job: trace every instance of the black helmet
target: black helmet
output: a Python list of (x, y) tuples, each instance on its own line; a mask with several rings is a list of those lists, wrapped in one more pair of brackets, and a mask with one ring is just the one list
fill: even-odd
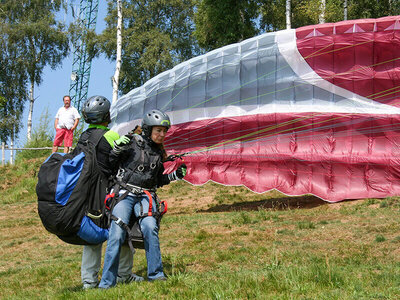
[(170, 128), (171, 124), (169, 116), (165, 113), (159, 110), (154, 109), (149, 111), (144, 115), (142, 122), (142, 128), (144, 135), (149, 136), (151, 135), (151, 131), (153, 126), (162, 126), (167, 128), (168, 129)]
[(93, 96), (86, 100), (82, 107), (81, 111), (83, 116), (86, 123), (93, 124), (100, 124), (105, 122), (110, 123), (110, 107), (111, 105), (108, 99), (102, 96), (97, 95)]

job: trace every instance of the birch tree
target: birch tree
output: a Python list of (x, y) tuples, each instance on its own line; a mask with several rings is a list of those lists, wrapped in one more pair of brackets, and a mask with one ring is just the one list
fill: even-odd
[(291, 2), (290, 0), (286, 0), (286, 13), (285, 11), (286, 19), (286, 29), (291, 29)]
[[(149, 79), (162, 72), (171, 68), (178, 63), (186, 60), (198, 53), (193, 33), (194, 27), (193, 20), (194, 0), (120, 0), (122, 4), (122, 29), (121, 33), (122, 39), (121, 62), (118, 85), (118, 93), (127, 93), (132, 89), (141, 85)], [(108, 14), (106, 18), (106, 29), (95, 39), (91, 55), (97, 56), (104, 53), (109, 60), (117, 61), (117, 41), (116, 37), (118, 24), (118, 3), (114, 0), (109, 0), (108, 5)]]
[(117, 101), (118, 95), (119, 76), (120, 72), (121, 65), (122, 47), (122, 24), (123, 20), (122, 9), (122, 2), (121, 0), (117, 0), (117, 10), (118, 14), (117, 29), (117, 39), (116, 60), (116, 66), (114, 75), (112, 80), (113, 86), (113, 96), (112, 101), (113, 103)]

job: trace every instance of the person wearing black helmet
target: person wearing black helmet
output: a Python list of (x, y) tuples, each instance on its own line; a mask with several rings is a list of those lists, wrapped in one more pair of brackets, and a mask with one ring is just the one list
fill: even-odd
[(99, 288), (110, 288), (116, 284), (119, 253), (126, 234), (124, 227), (121, 222), (128, 224), (132, 213), (139, 219), (139, 224), (143, 235), (147, 264), (147, 276), (149, 281), (160, 280), (166, 280), (162, 263), (158, 234), (160, 222), (157, 197), (155, 192), (157, 188), (169, 183), (173, 180), (180, 180), (186, 175), (186, 165), (182, 164), (177, 170), (169, 174), (163, 174), (164, 170), (163, 164), (167, 156), (163, 145), (166, 134), (171, 125), (168, 115), (158, 110), (154, 109), (145, 114), (142, 121), (142, 133), (133, 137), (128, 145), (116, 145), (111, 152), (110, 159), (119, 162), (119, 167), (117, 179), (121, 183), (120, 198), (113, 210), (112, 215), (118, 220), (111, 223), (104, 261), (103, 272)]
[[(96, 148), (96, 153), (98, 164), (100, 169), (107, 178), (116, 173), (116, 166), (110, 163), (109, 156), (114, 144), (121, 146), (126, 143), (126, 139), (120, 138), (119, 134), (111, 130), (107, 127), (110, 122), (110, 103), (108, 99), (102, 96), (92, 96), (84, 102), (81, 112), (85, 121), (89, 126), (87, 130), (81, 135), (81, 139), (87, 139), (90, 134), (95, 130), (104, 130), (104, 135), (100, 140)], [(82, 257), (81, 274), (84, 289), (94, 288), (99, 284), (98, 275), (101, 265), (101, 260), (102, 244), (97, 245), (85, 245), (83, 251)], [(138, 276), (131, 272), (133, 263), (133, 258), (129, 247), (122, 247), (121, 256), (118, 273), (118, 282), (142, 281), (143, 277)], [(99, 201), (103, 201), (106, 194), (106, 189), (108, 185), (103, 185), (104, 191), (99, 193), (101, 198)]]

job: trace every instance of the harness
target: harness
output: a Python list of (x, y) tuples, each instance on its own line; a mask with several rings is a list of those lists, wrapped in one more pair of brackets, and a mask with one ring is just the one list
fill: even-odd
[(116, 177), (118, 181), (151, 190), (157, 183), (157, 175), (162, 167), (162, 155), (159, 150), (151, 146), (150, 143), (146, 143), (142, 136), (135, 134), (132, 137), (132, 141), (127, 151), (129, 156), (129, 160), (124, 162), (119, 169)]
[[(133, 254), (135, 253), (135, 248), (144, 249), (144, 239), (140, 227), (140, 219), (150, 216), (156, 218), (157, 224), (160, 227), (161, 218), (167, 211), (167, 201), (160, 201), (155, 193), (155, 190), (149, 190), (119, 182), (114, 185), (112, 193), (108, 194), (105, 199), (105, 213), (108, 215), (109, 223), (113, 220), (119, 226), (126, 231), (128, 244)], [(112, 214), (113, 209), (117, 203), (125, 198), (130, 192), (138, 196), (147, 195), (149, 203), (149, 208), (147, 212), (144, 212), (142, 202), (140, 202), (140, 214), (137, 218), (133, 212), (132, 212), (129, 224), (127, 224)], [(157, 209), (153, 213), (153, 199), (155, 200)], [(120, 195), (119, 194), (121, 187), (126, 190), (124, 194)]]

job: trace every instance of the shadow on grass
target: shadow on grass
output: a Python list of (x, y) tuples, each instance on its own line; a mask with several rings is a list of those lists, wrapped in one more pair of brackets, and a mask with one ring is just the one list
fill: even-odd
[(217, 205), (205, 210), (201, 210), (200, 212), (216, 212), (239, 211), (250, 211), (262, 209), (284, 210), (291, 209), (301, 209), (312, 208), (328, 204), (328, 202), (324, 201), (317, 197), (310, 195), (306, 195), (304, 196), (292, 197), (286, 196), (288, 197), (270, 198), (268, 199), (249, 202), (241, 202), (230, 204), (225, 204)]
[(61, 291), (62, 295), (63, 294), (75, 293), (84, 291), (82, 285), (75, 285), (77, 286), (72, 286), (63, 288)]

